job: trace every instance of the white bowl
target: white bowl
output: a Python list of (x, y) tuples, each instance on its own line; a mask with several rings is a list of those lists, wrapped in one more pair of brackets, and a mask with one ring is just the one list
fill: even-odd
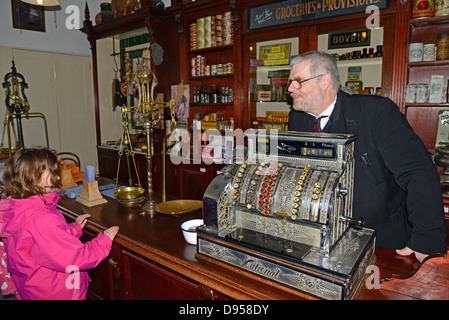
[(196, 227), (201, 226), (203, 223), (203, 219), (194, 219), (183, 222), (181, 225), (181, 228), (183, 235), (185, 239), (189, 244), (193, 244), (196, 245), (197, 243), (197, 236)]

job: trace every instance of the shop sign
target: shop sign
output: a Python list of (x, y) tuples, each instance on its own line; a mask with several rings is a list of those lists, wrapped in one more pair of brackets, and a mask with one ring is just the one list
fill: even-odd
[(349, 31), (342, 32), (330, 33), (328, 39), (328, 49), (345, 48), (349, 47), (368, 46), (370, 45), (370, 30), (366, 29), (361, 30), (357, 30)]
[(379, 9), (383, 9), (388, 8), (388, 0), (287, 0), (249, 8), (249, 29), (252, 30), (299, 22), (332, 17), (337, 16), (364, 12), (368, 6), (375, 6)]

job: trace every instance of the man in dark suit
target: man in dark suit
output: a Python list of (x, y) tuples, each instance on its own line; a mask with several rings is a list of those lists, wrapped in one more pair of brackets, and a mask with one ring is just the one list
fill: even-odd
[(376, 96), (349, 95), (341, 91), (338, 71), (335, 59), (329, 54), (315, 51), (305, 53), (294, 58), (291, 63), (291, 70), (287, 89), (293, 100), (293, 108), (289, 115), (289, 131), (320, 131), (332, 133), (349, 133), (357, 135), (354, 154), (355, 160), (353, 216), (365, 218), (365, 226), (376, 230), (376, 245), (394, 249), (399, 255), (409, 255), (413, 253), (421, 262), (427, 255), (446, 252), (447, 248), (445, 243), (446, 233), (442, 197), (438, 173), (421, 139), (416, 135), (404, 116), (390, 99)]

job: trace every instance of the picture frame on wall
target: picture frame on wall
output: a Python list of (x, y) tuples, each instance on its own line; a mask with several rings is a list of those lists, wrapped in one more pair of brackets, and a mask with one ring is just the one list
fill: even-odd
[(13, 23), (13, 28), (44, 32), (45, 32), (45, 16), (44, 7), (25, 3), (19, 0), (11, 0)]

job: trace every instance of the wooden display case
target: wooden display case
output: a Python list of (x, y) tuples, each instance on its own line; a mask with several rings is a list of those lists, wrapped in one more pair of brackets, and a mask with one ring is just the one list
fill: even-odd
[[(415, 131), (422, 139), (427, 149), (432, 150), (435, 146), (438, 114), (440, 111), (449, 110), (449, 104), (447, 98), (447, 85), (449, 78), (449, 60), (437, 60), (435, 61), (408, 62), (407, 83), (420, 83), (429, 84), (432, 75), (444, 75), (444, 82), (443, 93), (446, 93), (441, 103), (433, 103), (429, 102), (421, 103), (405, 103), (405, 107), (404, 112), (408, 120)], [(410, 34), (408, 44), (416, 42), (421, 42), (425, 44), (436, 43), (438, 34), (449, 33), (449, 16), (410, 20)]]
[[(180, 42), (180, 78), (185, 84), (189, 84), (190, 90), (190, 111), (188, 121), (189, 130), (193, 129), (193, 120), (196, 116), (219, 112), (224, 115), (225, 121), (234, 118), (237, 126), (240, 122), (238, 108), (238, 104), (240, 88), (239, 73), (240, 68), (239, 45), (239, 18), (236, 13), (235, 1), (208, 1), (191, 2), (183, 6), (181, 10), (183, 36)], [(197, 23), (198, 19), (203, 19), (207, 17), (215, 17), (218, 15), (224, 17), (225, 12), (229, 14), (232, 31), (232, 40), (225, 43), (202, 47), (192, 47), (193, 38), (193, 34), (190, 29), (192, 24)], [(207, 102), (195, 102), (192, 100), (194, 87), (198, 89), (207, 87), (208, 93), (213, 85), (220, 87), (220, 93), (223, 93), (221, 88), (228, 88), (228, 90), (233, 90), (233, 100), (219, 103)], [(205, 58), (205, 64), (211, 69), (213, 65), (217, 66), (219, 65), (232, 64), (232, 68), (231, 72), (224, 72), (220, 74), (214, 74), (211, 70), (210, 73), (200, 74), (192, 74), (192, 58), (194, 62), (199, 57)]]

